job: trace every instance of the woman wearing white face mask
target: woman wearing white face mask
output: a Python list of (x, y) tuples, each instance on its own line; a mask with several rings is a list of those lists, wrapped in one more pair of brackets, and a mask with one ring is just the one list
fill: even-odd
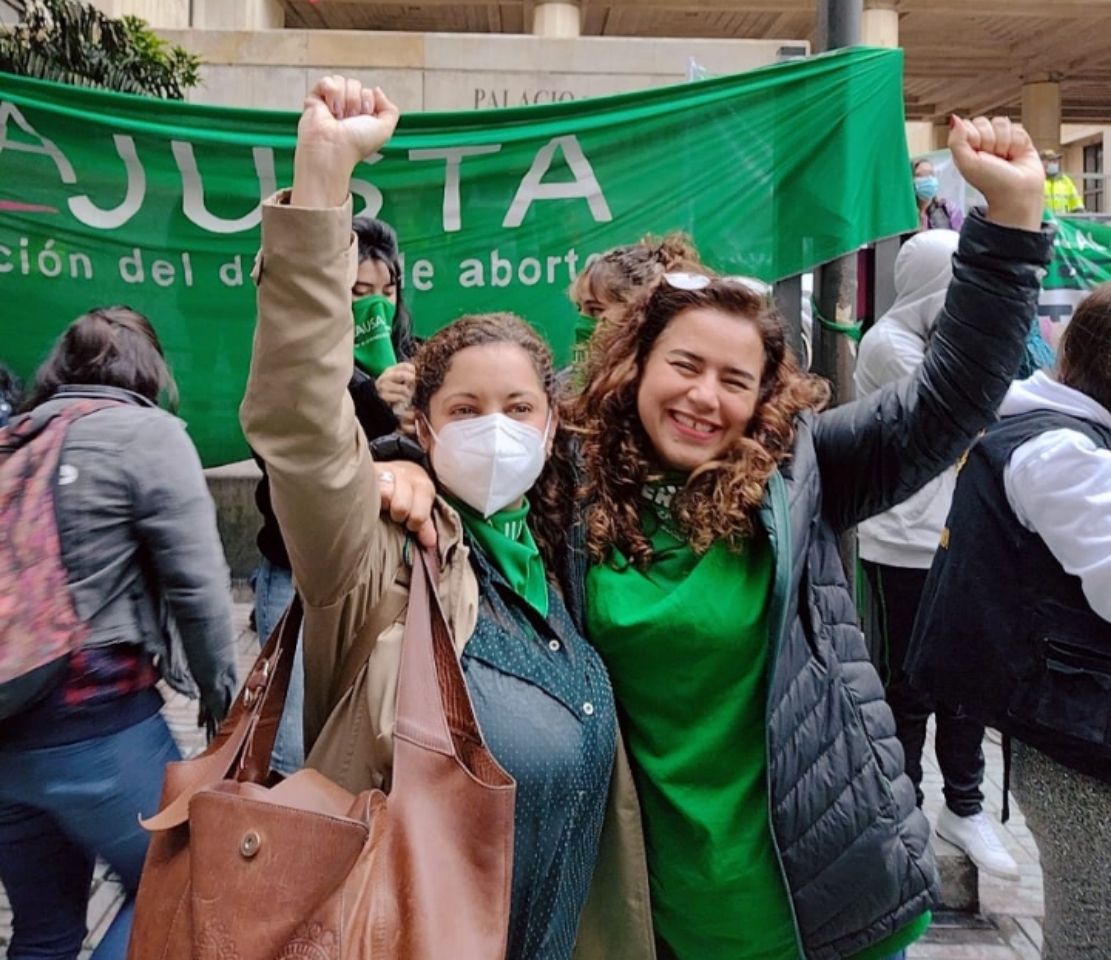
[[(568, 960), (592, 879), (617, 745), (615, 709), (607, 675), (595, 651), (581, 638), (583, 569), (569, 569), (577, 556), (564, 547), (574, 502), (565, 432), (555, 411), (556, 383), (550, 350), (526, 323), (506, 313), (464, 317), (430, 338), (415, 357), (417, 427), (438, 479), (431, 513), (441, 570), (438, 589), (484, 738), (496, 758), (517, 783), (508, 960)], [(394, 712), (412, 538), (404, 526), (380, 515), (383, 489), (393, 494), (393, 515), (404, 517), (423, 492), (373, 462), (347, 390), (352, 366), (351, 279), (356, 254), (350, 227), (349, 177), (356, 163), (387, 141), (398, 111), (380, 92), (337, 77), (320, 81), (309, 96), (299, 127), (293, 189), (265, 203), (258, 273), (258, 318), (251, 372), (240, 416), (248, 440), (268, 464), (274, 509), (281, 525), (304, 610), (306, 763), (351, 791), (391, 786)], [(340, 684), (352, 649), (370, 651), (351, 685)]]

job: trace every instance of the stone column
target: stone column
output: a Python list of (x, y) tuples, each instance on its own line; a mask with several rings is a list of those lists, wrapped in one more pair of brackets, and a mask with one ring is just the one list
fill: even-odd
[(933, 124), (929, 121), (908, 121), (906, 124), (908, 151), (912, 158), (931, 152), (935, 149), (934, 141)]
[(862, 23), (862, 43), (867, 46), (890, 48), (897, 48), (899, 44), (899, 14), (894, 0), (865, 0)]
[(1048, 76), (1026, 78), (1022, 88), (1022, 122), (1038, 150), (1061, 147), (1061, 101), (1060, 84)]
[(581, 36), (581, 10), (579, 2), (567, 2), (567, 0), (543, 0), (536, 3), (533, 16), (532, 33), (542, 38), (555, 39), (575, 38)]
[(117, 18), (127, 15), (135, 15), (146, 21), (153, 29), (185, 29), (191, 26), (190, 17), (189, 0), (91, 0), (92, 4), (110, 17)]
[(284, 25), (284, 10), (280, 0), (201, 0), (194, 0), (192, 26), (197, 29), (251, 31), (273, 29), (282, 29)]
[[(861, 25), (862, 43), (867, 46), (887, 48), (897, 48), (899, 44), (899, 15), (895, 0), (865, 0)], [(909, 152), (912, 157), (929, 151), (933, 145), (926, 146), (927, 135), (923, 131), (923, 127), (928, 127), (928, 123), (909, 121), (905, 126)]]

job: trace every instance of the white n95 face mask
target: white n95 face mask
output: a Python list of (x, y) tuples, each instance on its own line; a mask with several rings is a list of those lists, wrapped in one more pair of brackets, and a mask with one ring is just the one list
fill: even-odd
[(551, 420), (550, 412), (544, 433), (500, 413), (450, 422), (438, 434), (427, 424), (435, 442), (431, 454), (431, 462), (438, 479), (450, 493), (487, 518), (522, 497), (535, 483), (544, 468), (546, 446)]

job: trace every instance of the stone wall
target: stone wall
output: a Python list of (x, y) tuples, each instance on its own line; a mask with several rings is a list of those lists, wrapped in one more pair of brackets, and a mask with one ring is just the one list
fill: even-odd
[(237, 31), (207, 30), (162, 30), (159, 35), (203, 57), (204, 84), (190, 95), (194, 102), (229, 106), (297, 110), (311, 84), (325, 72), (342, 72), (383, 87), (404, 111), (446, 111), (491, 108), (577, 99), (685, 82), (691, 60), (710, 75), (739, 72), (776, 62), (779, 57), (809, 52), (804, 40), (720, 40), (593, 37), (555, 40), (522, 35), (454, 34), (295, 30)]

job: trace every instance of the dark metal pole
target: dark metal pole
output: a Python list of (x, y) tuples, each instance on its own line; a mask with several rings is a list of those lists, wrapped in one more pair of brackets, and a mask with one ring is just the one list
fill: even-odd
[(777, 309), (786, 322), (787, 341), (801, 366), (805, 367), (805, 360), (802, 330), (802, 300), (803, 296), (801, 275), (795, 275), (774, 283), (774, 302)]
[(859, 0), (817, 0), (816, 52), (823, 52), (861, 44), (863, 3)]
[[(814, 293), (818, 309), (813, 331), (814, 351), (814, 371), (830, 380), (833, 387), (833, 403), (838, 404), (852, 398), (852, 374), (854, 366), (853, 342), (844, 334), (823, 326), (818, 317), (837, 324), (850, 324), (857, 319), (857, 256), (853, 253), (821, 266), (815, 276)], [(817, 49), (821, 52), (860, 44), (863, 0), (817, 0)]]
[[(836, 405), (852, 399), (855, 358), (852, 339), (823, 325), (821, 319), (836, 324), (850, 324), (857, 319), (857, 292), (858, 280), (857, 257), (854, 252), (822, 266), (815, 273), (814, 293), (817, 309), (813, 325), (814, 371), (831, 382), (833, 393), (832, 403)], [(863, 0), (817, 0), (816, 52), (820, 53), (861, 44)], [(841, 552), (850, 589), (855, 589), (856, 557), (855, 531), (850, 531), (842, 537)], [(867, 171), (861, 171), (860, 176), (867, 176)]]
[(857, 300), (858, 270), (857, 255), (853, 253), (821, 265), (815, 272), (814, 295), (818, 310), (813, 323), (814, 371), (831, 382), (833, 389), (833, 404), (837, 405), (853, 399), (853, 375), (855, 366), (854, 341), (847, 334), (830, 328), (826, 323), (849, 327), (857, 320)]

